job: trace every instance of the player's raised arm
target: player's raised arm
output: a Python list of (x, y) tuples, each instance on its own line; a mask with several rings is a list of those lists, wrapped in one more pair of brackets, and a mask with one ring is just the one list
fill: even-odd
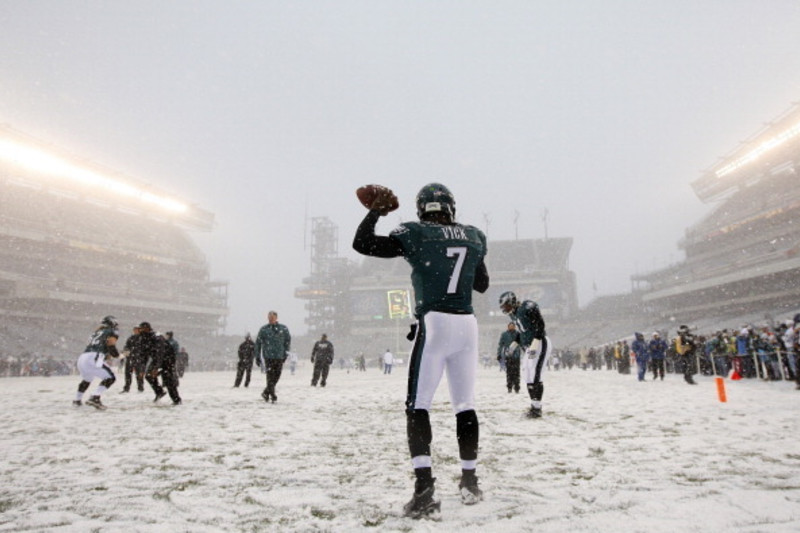
[(353, 245), (354, 250), (364, 255), (385, 258), (402, 257), (403, 251), (400, 243), (391, 237), (375, 235), (375, 227), (379, 218), (398, 208), (399, 204), (396, 197), (392, 191), (386, 187), (375, 185), (369, 185), (359, 188), (356, 192), (360, 202), (369, 209), (367, 214), (358, 227), (354, 238)]

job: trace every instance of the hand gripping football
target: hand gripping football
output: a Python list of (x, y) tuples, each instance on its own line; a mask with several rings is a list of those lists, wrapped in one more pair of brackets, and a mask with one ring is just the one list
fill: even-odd
[(399, 202), (396, 196), (391, 189), (381, 185), (370, 184), (360, 187), (356, 190), (356, 194), (362, 205), (369, 209), (378, 211), (382, 216), (399, 208)]

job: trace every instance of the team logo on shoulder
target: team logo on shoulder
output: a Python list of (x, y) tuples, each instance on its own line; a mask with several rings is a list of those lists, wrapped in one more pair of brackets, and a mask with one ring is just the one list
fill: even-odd
[(409, 229), (408, 230), (407, 226), (401, 224), (393, 230), (392, 229), (391, 234), (397, 234), (408, 233)]

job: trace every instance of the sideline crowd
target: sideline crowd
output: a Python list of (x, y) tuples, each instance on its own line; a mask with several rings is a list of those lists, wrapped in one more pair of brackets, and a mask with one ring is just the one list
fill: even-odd
[[(759, 378), (768, 381), (794, 381), (800, 391), (800, 318), (800, 313), (792, 319), (786, 320), (774, 326), (767, 325), (755, 326), (750, 324), (739, 327), (721, 329), (697, 334), (687, 326), (681, 326), (672, 335), (666, 331), (658, 331), (647, 334), (636, 332), (629, 337), (600, 345), (580, 348), (577, 352), (570, 349), (556, 351), (547, 365), (553, 369), (614, 370), (622, 374), (631, 374), (635, 369), (639, 381), (663, 379), (665, 374), (681, 374), (688, 383), (693, 383), (692, 375), (723, 376), (734, 380)], [(505, 361), (500, 361), (502, 371)]]

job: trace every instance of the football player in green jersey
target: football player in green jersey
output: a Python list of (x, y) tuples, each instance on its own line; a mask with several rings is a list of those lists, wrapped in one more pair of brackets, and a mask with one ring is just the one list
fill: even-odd
[(530, 418), (540, 418), (542, 414), (542, 399), (544, 388), (542, 377), (547, 365), (553, 348), (545, 332), (545, 323), (537, 304), (531, 300), (519, 301), (513, 291), (506, 291), (499, 296), (499, 305), (503, 313), (507, 314), (514, 323), (517, 331), (517, 342), (525, 349), (521, 365), (531, 402), (527, 415)]
[(118, 323), (115, 317), (110, 315), (103, 318), (100, 324), (90, 337), (89, 343), (82, 354), (78, 357), (77, 366), (82, 380), (79, 385), (75, 398), (72, 403), (76, 406), (81, 406), (83, 396), (95, 378), (102, 380), (96, 390), (85, 403), (100, 410), (105, 410), (106, 406), (101, 402), (101, 395), (117, 380), (111, 368), (105, 361), (110, 357), (120, 357), (115, 345), (119, 337), (118, 329)]
[[(438, 183), (431, 183), (423, 187), (416, 196), (416, 204), (419, 221), (404, 222), (387, 236), (375, 236), (376, 221), (391, 210), (392, 201), (379, 195), (358, 228), (353, 243), (354, 249), (364, 255), (387, 258), (402, 257), (412, 266), (411, 278), (414, 291), (417, 326), (409, 364), (408, 389), (406, 404), (408, 445), (416, 478), (414, 495), (404, 508), (405, 515), (413, 518), (436, 517), (440, 509), (440, 502), (434, 499), (434, 480), (432, 476), (431, 445), (432, 437), (429, 412), (433, 397), (444, 372), (448, 375), (451, 402), (456, 418), (456, 428), (462, 471), (459, 487), (463, 504), (472, 505), (483, 499), (476, 474), (479, 426), (474, 406), (474, 389), (478, 360), (478, 329), (472, 306), (472, 291), (485, 292), (489, 285), (489, 277), (484, 261), (487, 249), (485, 236), (478, 228), (455, 222), (455, 200), (448, 188)], [(396, 202), (393, 193), (386, 189)]]

